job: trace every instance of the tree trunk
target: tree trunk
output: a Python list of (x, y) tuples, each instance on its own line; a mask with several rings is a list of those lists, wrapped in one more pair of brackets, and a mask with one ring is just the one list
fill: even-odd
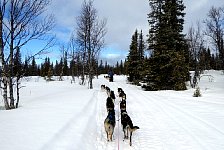
[(19, 102), (20, 99), (18, 98), (20, 97), (19, 92), (19, 84), (20, 86), (19, 80), (20, 80), (17, 76), (17, 88), (16, 86), (17, 90), (17, 95), (16, 108), (18, 108)]
[(91, 90), (92, 88), (93, 90), (93, 82), (92, 84), (93, 76), (93, 70), (91, 66), (89, 73), (89, 82), (90, 86), (89, 84)]
[(85, 73), (84, 67), (85, 68), (83, 63), (82, 69), (81, 80), (82, 80), (81, 85), (84, 85)]
[(7, 98), (7, 80), (5, 67), (4, 54), (3, 38), (2, 35), (3, 37), (3, 24), (2, 20), (3, 22), (3, 16), (1, 8), (0, 11), (0, 69), (1, 73), (0, 71), (1, 74), (0, 74), (2, 82), (3, 82), (3, 99), (6, 111), (7, 110), (11, 109), (10, 108)]
[(73, 64), (71, 69), (72, 81), (73, 82), (75, 82), (75, 76), (74, 73), (75, 75), (74, 70), (74, 65), (75, 67), (74, 60), (74, 55), (73, 53), (72, 60), (72, 64)]
[(64, 63), (63, 63), (60, 74), (59, 79), (59, 81), (63, 81), (63, 73), (64, 67)]
[(5, 77), (3, 77), (3, 99), (6, 111), (7, 110), (11, 109), (10, 108), (7, 97), (7, 79), (6, 81)]
[[(14, 17), (12, 11), (11, 13), (11, 17), (10, 22), (11, 20), (10, 24), (11, 28), (10, 37), (10, 56), (9, 60), (10, 58), (9, 63), (9, 78), (8, 76), (9, 80), (9, 88), (10, 104), (10, 108), (13, 109), (15, 108), (14, 103), (13, 88), (13, 56), (14, 52), (13, 54), (14, 46), (13, 48), (14, 43), (13, 45), (14, 39)], [(13, 10), (14, 4), (13, 6), (13, 1), (11, 4), (11, 10)]]

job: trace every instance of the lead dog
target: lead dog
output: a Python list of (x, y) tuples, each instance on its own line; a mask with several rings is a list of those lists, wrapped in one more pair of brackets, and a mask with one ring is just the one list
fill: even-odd
[[(124, 111), (121, 113), (121, 123), (123, 127), (124, 137), (124, 139), (126, 139), (130, 138), (130, 147), (132, 144), (132, 133), (136, 130), (140, 128), (137, 126), (133, 126), (132, 120), (131, 119), (127, 113), (128, 112)], [(128, 135), (128, 132), (130, 132), (130, 135)]]
[(101, 85), (101, 90), (104, 91), (106, 87), (105, 85)]
[(109, 110), (108, 114), (104, 122), (104, 126), (107, 136), (107, 141), (112, 141), (112, 138), (116, 122), (115, 117), (115, 113), (114, 108), (113, 110)]

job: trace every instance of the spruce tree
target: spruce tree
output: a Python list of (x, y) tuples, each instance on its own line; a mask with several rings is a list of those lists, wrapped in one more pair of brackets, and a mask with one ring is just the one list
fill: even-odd
[(41, 69), (41, 75), (42, 77), (46, 77), (48, 73), (50, 66), (50, 59), (51, 58), (47, 57), (46, 56), (44, 64), (40, 65), (42, 66)]
[(68, 76), (68, 70), (69, 70), (68, 66), (67, 53), (68, 52), (65, 52), (65, 56), (63, 62), (63, 75)]
[(142, 29), (139, 35), (138, 44), (138, 57), (139, 55), (138, 62), (138, 68), (139, 76), (139, 80), (143, 80), (143, 79), (145, 75), (145, 71), (143, 70), (145, 70), (144, 65), (144, 56), (145, 44), (143, 36)]
[(132, 37), (132, 39), (129, 52), (127, 59), (127, 69), (129, 77), (128, 80), (131, 82), (135, 81), (139, 79), (138, 64), (139, 59), (138, 48), (138, 32), (137, 29)]
[(13, 69), (14, 75), (15, 76), (19, 78), (21, 77), (23, 73), (22, 70), (22, 62), (20, 50), (18, 47), (16, 50), (15, 56), (14, 65)]
[(26, 57), (25, 60), (23, 67), (24, 72), (24, 76), (29, 76), (30, 74), (29, 75), (29, 70), (28, 61)]
[(35, 59), (35, 57), (33, 57), (30, 70), (31, 75), (33, 76), (37, 75), (37, 65)]
[(143, 60), (144, 58), (144, 54), (145, 44), (143, 36), (142, 29), (139, 35), (138, 44), (138, 50), (139, 60)]
[(119, 65), (120, 69), (119, 69), (122, 75), (126, 74), (124, 72), (124, 67), (122, 59), (120, 62), (120, 67)]
[(171, 90), (186, 90), (185, 82), (188, 78), (188, 57), (187, 46), (186, 42), (182, 33), (184, 21), (184, 15), (183, 11), (185, 7), (182, 0), (149, 0), (150, 8), (151, 6), (151, 11), (148, 15), (149, 20), (148, 20), (150, 28), (149, 31), (149, 37), (148, 41), (149, 45), (149, 49), (153, 50), (153, 55), (150, 61), (150, 66), (147, 77), (147, 82), (150, 90), (162, 90), (166, 89)]
[(56, 60), (54, 68), (54, 74), (55, 76), (59, 76), (59, 71), (60, 73), (59, 69), (60, 71), (58, 61)]

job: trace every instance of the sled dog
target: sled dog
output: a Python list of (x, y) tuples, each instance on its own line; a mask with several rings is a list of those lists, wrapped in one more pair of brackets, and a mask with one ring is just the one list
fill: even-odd
[(119, 92), (118, 93), (120, 98), (126, 100), (126, 95), (123, 90), (119, 91), (118, 89)]
[(110, 92), (110, 96), (113, 100), (114, 103), (115, 101), (115, 96), (114, 91), (111, 90)]
[(112, 98), (110, 97), (108, 97), (106, 101), (106, 108), (108, 113), (109, 111), (110, 110), (114, 110), (114, 103)]
[[(124, 139), (126, 139), (130, 138), (130, 142), (129, 143), (131, 147), (132, 144), (132, 133), (136, 130), (140, 128), (137, 126), (133, 126), (132, 120), (131, 119), (127, 113), (126, 111), (125, 111), (121, 113), (121, 123), (123, 127), (124, 137)], [(130, 136), (129, 134), (128, 132), (130, 132)]]
[(112, 141), (112, 138), (116, 122), (115, 117), (115, 111), (113, 110), (109, 110), (108, 114), (104, 122), (104, 125), (105, 131), (107, 135), (107, 141)]
[(122, 99), (120, 103), (120, 109), (122, 115), (122, 112), (126, 112), (126, 100)]
[(111, 92), (110, 88), (106, 86), (106, 88), (105, 86), (106, 92), (108, 96), (109, 98), (110, 96), (110, 90)]
[(101, 85), (101, 89), (102, 91), (105, 90), (106, 85), (105, 87), (105, 85)]
[(124, 90), (122, 88), (118, 88), (118, 94), (119, 94)]

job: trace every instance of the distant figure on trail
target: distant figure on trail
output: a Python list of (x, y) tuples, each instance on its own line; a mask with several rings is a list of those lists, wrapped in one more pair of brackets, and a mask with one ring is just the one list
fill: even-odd
[(108, 71), (109, 78), (109, 82), (113, 82), (113, 76), (114, 74), (111, 68), (109, 72)]

